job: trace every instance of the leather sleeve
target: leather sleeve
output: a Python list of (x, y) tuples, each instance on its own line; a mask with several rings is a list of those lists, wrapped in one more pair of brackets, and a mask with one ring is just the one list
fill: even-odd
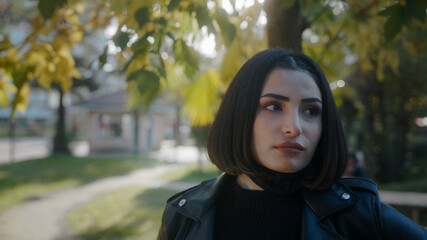
[(390, 240), (396, 239), (427, 240), (427, 229), (414, 223), (414, 222), (393, 208), (385, 204), (381, 203), (380, 206), (380, 216), (382, 227), (383, 234), (384, 238), (382, 239), (392, 239)]

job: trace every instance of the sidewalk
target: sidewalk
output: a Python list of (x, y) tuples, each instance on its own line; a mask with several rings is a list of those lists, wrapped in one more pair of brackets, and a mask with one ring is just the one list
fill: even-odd
[[(151, 153), (150, 156), (161, 161), (169, 162), (172, 164), (136, 170), (125, 175), (110, 177), (98, 180), (91, 183), (62, 190), (46, 194), (13, 207), (0, 214), (0, 240), (64, 240), (79, 239), (70, 232), (67, 227), (67, 216), (69, 211), (76, 207), (89, 201), (100, 194), (106, 193), (126, 187), (133, 186), (139, 186), (153, 188), (165, 188), (173, 190), (180, 191), (195, 185), (198, 183), (185, 183), (167, 182), (159, 179), (160, 176), (187, 167), (189, 164), (196, 163), (200, 157), (203, 162), (207, 162), (207, 158), (206, 154), (199, 154), (197, 148), (189, 146), (179, 146), (177, 147), (165, 146), (158, 151)], [(41, 139), (35, 140), (27, 140), (20, 143), (42, 145), (47, 143)], [(84, 143), (80, 143), (80, 145), (75, 147), (84, 153)], [(23, 158), (20, 160), (27, 160)]]
[[(51, 154), (52, 148), (51, 138), (45, 137), (24, 137), (20, 138), (16, 138), (12, 143), (9, 138), (0, 138), (0, 164), (8, 164), (12, 162), (18, 162), (30, 160), (47, 157)], [(75, 141), (70, 143), (70, 150), (73, 155), (79, 157), (87, 156), (89, 152), (89, 146), (87, 141)]]
[(84, 185), (75, 187), (44, 195), (37, 199), (20, 204), (4, 212), (0, 216), (0, 239), (5, 240), (60, 240), (79, 239), (72, 235), (67, 227), (67, 215), (70, 210), (79, 205), (89, 201), (93, 198), (100, 194), (105, 193), (129, 186), (140, 186), (152, 188), (165, 188), (180, 191), (197, 184), (198, 183), (181, 183), (167, 182), (157, 179), (162, 175), (172, 171), (176, 171), (187, 166), (189, 163), (175, 163), (175, 164), (160, 166), (144, 169), (134, 171), (126, 175), (106, 178)]

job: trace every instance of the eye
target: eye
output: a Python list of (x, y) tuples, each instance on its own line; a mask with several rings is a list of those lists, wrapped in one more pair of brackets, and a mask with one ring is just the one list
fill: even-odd
[(316, 117), (320, 115), (321, 111), (318, 107), (309, 107), (304, 110), (304, 114), (305, 114), (310, 117)]
[(268, 110), (272, 112), (274, 112), (282, 110), (282, 108), (280, 104), (276, 102), (271, 102), (273, 103), (268, 103), (264, 105), (264, 109)]

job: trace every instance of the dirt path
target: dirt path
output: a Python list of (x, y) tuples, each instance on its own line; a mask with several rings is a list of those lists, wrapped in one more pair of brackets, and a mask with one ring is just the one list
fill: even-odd
[(68, 212), (75, 207), (88, 201), (100, 194), (105, 193), (129, 186), (141, 186), (153, 188), (166, 188), (176, 190), (182, 190), (196, 184), (194, 183), (178, 183), (166, 182), (158, 179), (159, 176), (186, 166), (188, 164), (179, 163), (167, 165), (133, 171), (128, 174), (114, 177), (105, 178), (91, 183), (43, 195), (39, 198), (18, 205), (4, 212), (0, 216), (0, 239), (5, 240), (61, 240), (78, 239), (70, 233), (67, 227), (66, 218)]

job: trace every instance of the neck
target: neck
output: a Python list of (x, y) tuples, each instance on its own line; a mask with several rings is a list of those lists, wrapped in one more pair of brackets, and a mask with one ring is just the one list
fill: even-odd
[(253, 190), (262, 191), (263, 189), (256, 184), (245, 174), (239, 174), (237, 178), (237, 182), (241, 188), (242, 187), (244, 189)]

